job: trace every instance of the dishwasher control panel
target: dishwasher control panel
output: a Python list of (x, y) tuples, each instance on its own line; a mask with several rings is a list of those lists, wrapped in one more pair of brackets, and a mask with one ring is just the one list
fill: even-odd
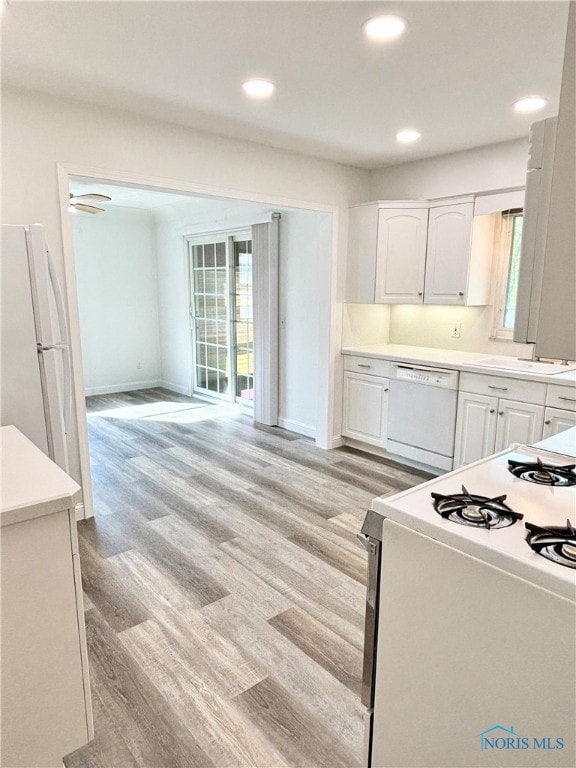
[(457, 371), (443, 370), (412, 366), (408, 365), (396, 364), (393, 377), (399, 380), (408, 381), (424, 385), (439, 387), (450, 389), (457, 389), (459, 373)]

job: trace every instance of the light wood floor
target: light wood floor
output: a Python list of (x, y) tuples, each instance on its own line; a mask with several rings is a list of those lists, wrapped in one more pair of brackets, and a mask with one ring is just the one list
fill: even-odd
[(255, 428), (249, 418), (232, 407), (215, 406), (158, 389), (88, 398), (90, 442), (95, 500), (95, 518), (79, 524), (96, 739), (65, 759), (67, 768), (158, 768), (214, 766), (224, 768), (330, 767), (359, 765), (362, 740), (360, 691), (366, 558), (354, 537), (372, 498), (420, 483), (426, 476), (346, 448), (328, 452), (316, 448), (313, 441), (277, 428)]

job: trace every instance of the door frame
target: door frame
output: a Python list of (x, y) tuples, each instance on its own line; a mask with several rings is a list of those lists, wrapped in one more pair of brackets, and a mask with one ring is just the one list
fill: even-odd
[(74, 401), (72, 425), (77, 425), (83, 503), (77, 508), (77, 518), (93, 517), (93, 504), (83, 366), (82, 361), (76, 268), (72, 223), (69, 213), (69, 188), (71, 175), (107, 182), (141, 187), (161, 191), (257, 203), (274, 208), (292, 208), (331, 215), (332, 233), (328, 282), (329, 288), (327, 314), (324, 318), (328, 347), (325, 351), (325, 366), (320, 366), (321, 372), (317, 385), (319, 394), (316, 442), (320, 447), (329, 448), (341, 444), (341, 440), (334, 436), (335, 413), (334, 394), (341, 389), (337, 385), (337, 376), (340, 372), (339, 353), (341, 346), (342, 304), (338, 302), (338, 260), (340, 225), (339, 206), (310, 201), (188, 182), (183, 180), (124, 173), (103, 168), (56, 162), (57, 186), (59, 199), (66, 300), (69, 324)]

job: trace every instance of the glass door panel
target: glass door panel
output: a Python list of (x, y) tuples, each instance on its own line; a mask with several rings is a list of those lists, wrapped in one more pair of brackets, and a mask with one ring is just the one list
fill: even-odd
[(194, 303), (194, 328), (195, 364), (194, 389), (216, 396), (229, 399), (230, 393), (229, 347), (230, 343), (228, 308), (228, 286), (226, 262), (226, 242), (191, 245)]
[(235, 365), (236, 374), (235, 381), (235, 395), (241, 402), (253, 404), (254, 394), (254, 373), (253, 352), (254, 348), (253, 333), (252, 257), (252, 240), (234, 241), (234, 280), (235, 286), (234, 295)]

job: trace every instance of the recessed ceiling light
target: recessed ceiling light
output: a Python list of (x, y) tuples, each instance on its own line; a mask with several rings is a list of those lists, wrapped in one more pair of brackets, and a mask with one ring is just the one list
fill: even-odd
[(371, 40), (377, 42), (382, 42), (394, 40), (401, 36), (405, 31), (407, 27), (407, 22), (401, 17), (394, 15), (382, 15), (371, 18), (363, 24), (364, 34)]
[(397, 141), (401, 143), (411, 143), (417, 141), (421, 138), (421, 133), (414, 129), (405, 129), (397, 132), (396, 137)]
[(541, 110), (546, 106), (547, 102), (545, 98), (538, 96), (529, 96), (517, 100), (514, 104), (514, 110), (519, 113), (529, 113)]
[(242, 84), (242, 88), (245, 94), (251, 98), (256, 99), (262, 99), (269, 98), (273, 93), (275, 89), (274, 84), (270, 81), (262, 79), (251, 79), (246, 81)]

